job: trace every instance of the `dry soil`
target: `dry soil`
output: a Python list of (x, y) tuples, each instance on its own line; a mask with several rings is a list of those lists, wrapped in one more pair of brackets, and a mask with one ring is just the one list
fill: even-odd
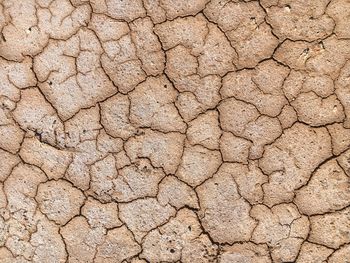
[(149, 262), (216, 263), (350, 263), (350, 0), (40, 0), (0, 0), (0, 263), (144, 263)]

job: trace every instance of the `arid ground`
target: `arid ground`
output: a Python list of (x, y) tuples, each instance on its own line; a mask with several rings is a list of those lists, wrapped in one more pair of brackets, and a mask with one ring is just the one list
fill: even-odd
[(0, 263), (154, 263), (161, 262), (196, 263), (350, 263), (350, 0), (36, 0), (0, 0)]

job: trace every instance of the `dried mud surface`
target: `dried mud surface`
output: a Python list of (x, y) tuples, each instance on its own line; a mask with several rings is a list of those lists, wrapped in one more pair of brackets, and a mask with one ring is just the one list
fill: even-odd
[(86, 263), (207, 262), (230, 263), (350, 263), (350, 0), (342, 0), (101, 0), (0, 0), (0, 263)]

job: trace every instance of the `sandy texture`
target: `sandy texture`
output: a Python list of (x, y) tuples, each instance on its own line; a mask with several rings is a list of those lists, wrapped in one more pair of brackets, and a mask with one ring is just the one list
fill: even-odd
[(350, 0), (344, 0), (18, 0), (0, 0), (0, 263), (155, 263), (159, 262), (200, 263), (350, 263)]

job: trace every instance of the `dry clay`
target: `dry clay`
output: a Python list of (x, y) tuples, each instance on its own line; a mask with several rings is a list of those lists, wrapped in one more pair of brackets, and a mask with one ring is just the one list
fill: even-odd
[(263, 0), (257, 1), (227, 0), (0, 0), (0, 263), (154, 263), (158, 262), (207, 263), (345, 263), (350, 261), (350, 4), (347, 0)]

